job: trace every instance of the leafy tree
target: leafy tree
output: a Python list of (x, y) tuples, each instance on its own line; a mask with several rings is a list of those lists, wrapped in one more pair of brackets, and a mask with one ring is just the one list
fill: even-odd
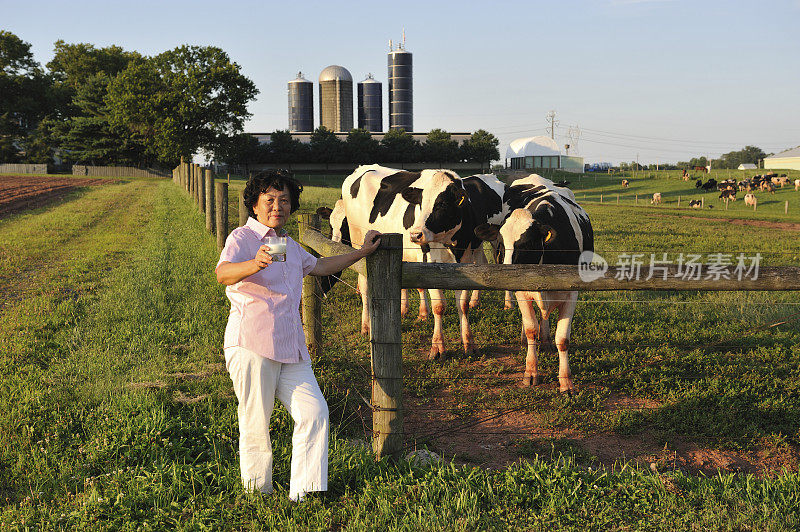
[(379, 156), (380, 145), (377, 141), (373, 139), (369, 131), (362, 129), (353, 129), (349, 133), (345, 142), (346, 153), (348, 157), (348, 162), (361, 163), (372, 163), (377, 161)]
[(68, 44), (60, 40), (55, 43), (55, 57), (47, 64), (54, 82), (54, 98), (56, 102), (53, 124), (48, 128), (49, 136), (45, 139), (36, 139), (40, 144), (46, 140), (59, 149), (66, 161), (85, 164), (120, 164), (129, 165), (152, 164), (156, 157), (146, 155), (145, 139), (136, 136), (120, 125), (112, 123), (106, 99), (110, 82), (132, 63), (140, 63), (145, 60), (139, 53), (127, 51), (118, 46), (99, 48), (87, 43)]
[(460, 157), (460, 152), (458, 142), (451, 139), (451, 134), (441, 129), (436, 128), (430, 131), (425, 142), (422, 147), (423, 156), (423, 160), (429, 162), (442, 163), (459, 161)]
[(148, 152), (164, 164), (175, 164), (182, 155), (187, 158), (200, 149), (210, 152), (219, 150), (230, 136), (241, 131), (245, 120), (250, 114), (247, 110), (247, 104), (258, 92), (251, 80), (241, 74), (239, 66), (231, 60), (224, 51), (217, 47), (182, 46), (141, 62), (131, 63), (111, 81), (106, 99), (112, 123), (127, 128), (130, 133), (145, 139)]
[(421, 159), (422, 149), (419, 143), (415, 140), (411, 134), (406, 132), (402, 127), (397, 129), (391, 129), (385, 133), (384, 137), (381, 142), (382, 152), (381, 159), (386, 162), (419, 162)]
[(760, 160), (768, 156), (762, 149), (757, 147), (748, 145), (741, 150), (730, 152), (722, 155), (715, 166), (722, 168), (737, 168), (741, 164), (759, 164)]
[(311, 156), (309, 146), (293, 138), (291, 134), (288, 130), (280, 130), (272, 133), (270, 138), (269, 149), (269, 158), (267, 162), (286, 163), (305, 162), (309, 162)]
[(324, 163), (339, 162), (343, 162), (347, 159), (343, 143), (338, 138), (335, 133), (324, 126), (319, 126), (311, 135), (309, 144), (310, 150), (310, 162)]
[(500, 155), (498, 149), (499, 141), (494, 135), (480, 128), (472, 134), (469, 139), (463, 142), (461, 148), (461, 159), (471, 162), (488, 163), (493, 160), (500, 160)]
[(33, 58), (30, 45), (11, 32), (0, 30), (0, 161), (17, 161), (25, 144), (25, 137), (37, 127), (39, 122), (46, 114), (50, 106), (49, 92), (50, 82), (39, 65)]
[(246, 164), (258, 162), (263, 162), (258, 159), (264, 159), (266, 154), (262, 149), (258, 139), (251, 135), (245, 133), (241, 133), (226, 138), (221, 142), (220, 147), (214, 155), (216, 160), (222, 162), (229, 164)]

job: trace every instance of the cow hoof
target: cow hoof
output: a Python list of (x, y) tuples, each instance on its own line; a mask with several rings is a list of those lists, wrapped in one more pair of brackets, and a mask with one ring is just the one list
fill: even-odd
[(427, 314), (421, 315), (423, 314), (419, 314), (415, 321), (418, 322), (423, 322), (427, 320), (428, 316)]
[(571, 389), (567, 389), (565, 390), (559, 390), (559, 394), (563, 396), (565, 396), (571, 399), (573, 396), (573, 390)]
[(470, 301), (469, 306), (470, 309), (473, 309), (478, 307), (479, 305), (479, 301)]
[(543, 380), (543, 377), (538, 375), (524, 375), (523, 380), (523, 386), (534, 386), (542, 384)]
[(364, 335), (369, 335), (370, 331), (369, 327), (362, 327), (361, 330), (361, 334)]
[(504, 305), (504, 309), (506, 310), (510, 310), (514, 308), (512, 303), (507, 303)]
[(444, 360), (445, 356), (445, 351), (443, 346), (437, 346), (435, 345), (431, 348), (428, 359), (431, 360), (435, 360), (439, 359)]

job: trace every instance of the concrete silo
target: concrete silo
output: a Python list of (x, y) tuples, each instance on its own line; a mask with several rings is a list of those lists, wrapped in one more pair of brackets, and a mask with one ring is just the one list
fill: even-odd
[(391, 50), (388, 54), (388, 86), (389, 108), (389, 129), (403, 129), (407, 132), (413, 132), (412, 54), (399, 46), (396, 50)]
[(366, 79), (358, 83), (357, 88), (358, 128), (373, 132), (382, 132), (382, 84), (374, 79), (371, 73)]
[(296, 79), (288, 82), (288, 105), (289, 127), (289, 132), (310, 132), (314, 130), (313, 109), (313, 83), (303, 77), (302, 72), (299, 72)]
[(319, 77), (320, 113), (320, 125), (334, 132), (348, 132), (353, 129), (353, 84), (352, 77), (346, 68), (336, 65), (331, 65), (324, 69)]

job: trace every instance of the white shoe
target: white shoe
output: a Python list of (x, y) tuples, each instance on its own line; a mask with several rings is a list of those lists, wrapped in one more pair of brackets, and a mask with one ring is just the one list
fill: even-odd
[(295, 503), (299, 503), (303, 501), (306, 498), (307, 492), (299, 492), (301, 493), (293, 494), (289, 495), (290, 502), (291, 501)]

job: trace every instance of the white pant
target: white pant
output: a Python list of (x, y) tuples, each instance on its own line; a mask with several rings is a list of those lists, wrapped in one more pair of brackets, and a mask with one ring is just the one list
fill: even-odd
[(291, 474), (289, 496), (295, 498), (309, 492), (327, 490), (328, 464), (328, 438), (329, 432), (328, 407), (315, 378), (311, 364), (308, 360), (295, 363), (281, 363), (268, 359), (242, 347), (233, 347), (225, 350), (226, 366), (229, 372), (238, 401), (238, 416), (240, 436), (240, 461), (242, 482), (246, 489), (253, 489), (268, 493), (272, 491), (272, 467), (273, 457), (269, 431), (269, 423), (276, 397), (281, 401), (289, 412), (295, 423), (292, 441)]

